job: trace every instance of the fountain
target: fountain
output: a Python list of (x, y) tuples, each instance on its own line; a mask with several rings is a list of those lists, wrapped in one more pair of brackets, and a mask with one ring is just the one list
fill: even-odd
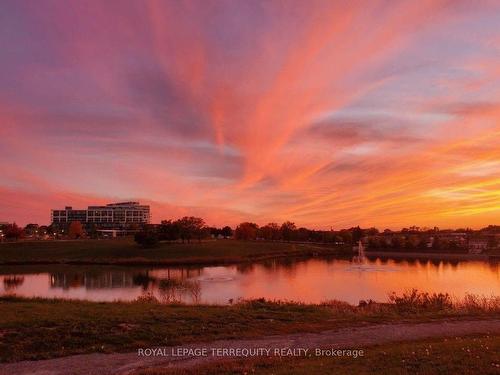
[(357, 255), (353, 256), (351, 266), (347, 269), (351, 270), (367, 272), (375, 271), (380, 272), (392, 272), (397, 270), (393, 267), (385, 265), (381, 265), (371, 262), (369, 262), (366, 256), (364, 247), (361, 240), (358, 241), (358, 245), (353, 247), (353, 251), (357, 251)]
[(353, 257), (353, 262), (358, 264), (362, 264), (366, 263), (366, 260), (365, 251), (362, 243), (360, 239), (358, 242), (357, 250), (358, 248), (358, 255)]

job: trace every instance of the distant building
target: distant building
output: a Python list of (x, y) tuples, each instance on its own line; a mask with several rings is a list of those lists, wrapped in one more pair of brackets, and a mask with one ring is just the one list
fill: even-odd
[(487, 249), (488, 245), (488, 240), (484, 238), (474, 238), (469, 240), (468, 249), (469, 247), (469, 253), (474, 254), (479, 254), (483, 252)]
[(99, 228), (125, 228), (135, 224), (150, 224), (150, 205), (140, 205), (139, 202), (121, 202), (119, 203), (111, 203), (104, 206), (90, 206), (85, 210), (74, 210), (71, 206), (67, 206), (63, 209), (55, 209), (51, 210), (51, 222), (54, 224), (66, 224), (74, 221), (78, 221), (87, 226), (94, 224)]

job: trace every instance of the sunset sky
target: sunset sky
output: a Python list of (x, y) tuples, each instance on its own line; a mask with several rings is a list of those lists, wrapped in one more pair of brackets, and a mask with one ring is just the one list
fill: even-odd
[(479, 227), (500, 222), (500, 1), (252, 1), (248, 0), (148, 1), (52, 1), (2, 0), (0, 4), (0, 221), (49, 223), (50, 209), (134, 199), (152, 205), (153, 222), (185, 215), (202, 216), (211, 225), (233, 225), (245, 220), (261, 223), (290, 220), (301, 226), (338, 229), (354, 225), (398, 228), (406, 226)]

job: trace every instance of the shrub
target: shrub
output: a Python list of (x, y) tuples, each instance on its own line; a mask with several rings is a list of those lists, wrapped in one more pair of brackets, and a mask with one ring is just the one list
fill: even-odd
[(135, 302), (140, 303), (154, 303), (156, 304), (161, 302), (151, 293), (147, 293), (137, 297), (135, 300)]
[(158, 236), (157, 234), (153, 232), (143, 231), (135, 234), (134, 238), (135, 242), (141, 245), (142, 247), (147, 248), (151, 248), (157, 245), (159, 241)]
[(457, 302), (456, 307), (464, 310), (469, 313), (486, 312), (495, 312), (500, 313), (500, 296), (493, 296), (489, 298), (484, 296), (479, 296), (471, 294), (466, 294), (463, 300)]
[(412, 289), (411, 291), (406, 291), (400, 297), (393, 292), (389, 297), (389, 301), (396, 305), (397, 310), (402, 313), (413, 313), (421, 311), (439, 311), (453, 309), (453, 304), (451, 296), (447, 293), (433, 293), (421, 292), (416, 289)]
[(17, 240), (22, 237), (23, 237), (23, 230), (15, 223), (11, 224), (8, 224), (3, 228), (5, 236), (5, 238), (10, 240), (11, 239)]

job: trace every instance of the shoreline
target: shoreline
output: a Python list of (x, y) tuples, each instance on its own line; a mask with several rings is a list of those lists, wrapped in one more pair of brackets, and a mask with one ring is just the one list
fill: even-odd
[[(158, 246), (150, 249), (140, 248), (129, 238), (124, 239), (105, 241), (93, 240), (54, 242), (24, 242), (4, 244), (0, 245), (0, 267), (17, 266), (67, 265), (78, 266), (145, 266), (149, 267), (176, 266), (210, 266), (251, 263), (270, 260), (323, 257), (334, 257), (340, 259), (350, 259), (358, 254), (347, 246), (333, 246), (326, 244), (287, 242), (264, 242), (229, 240), (186, 244), (174, 243), (162, 243)], [(493, 254), (447, 253), (383, 251), (371, 251), (367, 248), (366, 253), (367, 258), (449, 261), (498, 261), (500, 256)]]
[[(150, 266), (216, 266), (231, 265), (257, 262), (261, 261), (288, 258), (307, 258), (324, 257), (332, 256), (340, 259), (345, 258), (351, 259), (351, 256), (342, 253), (337, 250), (320, 250), (318, 251), (304, 251), (277, 253), (273, 253), (243, 257), (203, 258), (196, 258), (153, 260), (142, 258), (137, 258), (109, 260), (63, 260), (59, 261), (47, 260), (9, 261), (4, 261), (0, 262), (0, 267), (7, 266), (26, 266), (49, 265), (94, 266)], [(367, 251), (365, 256), (370, 259), (378, 258), (385, 259), (410, 260), (472, 261), (482, 261), (487, 262), (500, 260), (500, 258), (486, 254), (463, 254), (441, 253), (400, 253), (402, 252)]]
[(331, 250), (326, 248), (315, 251), (308, 250), (292, 252), (272, 253), (260, 255), (251, 255), (244, 257), (199, 258), (194, 257), (181, 259), (152, 260), (141, 258), (120, 259), (107, 261), (77, 260), (71, 260), (53, 261), (43, 260), (37, 261), (33, 260), (25, 261), (6, 261), (0, 262), (0, 267), (5, 266), (43, 265), (74, 265), (119, 266), (211, 266), (250, 263), (266, 260), (280, 259), (285, 258), (302, 258), (326, 256), (336, 256), (340, 257), (344, 256), (336, 249)]
[(453, 261), (451, 260), (480, 261), (488, 261), (493, 260), (491, 255), (485, 254), (469, 254), (441, 253), (430, 253), (408, 252), (375, 251), (366, 251), (366, 257), (371, 258), (375, 257), (382, 258), (409, 259), (415, 259), (438, 260), (446, 260)]

